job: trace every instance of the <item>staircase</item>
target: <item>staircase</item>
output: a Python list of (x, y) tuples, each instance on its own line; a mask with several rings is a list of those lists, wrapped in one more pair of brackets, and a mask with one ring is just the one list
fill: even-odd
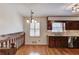
[(23, 44), (24, 46), (25, 40), (25, 33), (23, 32), (18, 32), (20, 33), (15, 33), (4, 35), (3, 34), (0, 38), (0, 54), (3, 55), (12, 55), (16, 54), (17, 49), (19, 49)]

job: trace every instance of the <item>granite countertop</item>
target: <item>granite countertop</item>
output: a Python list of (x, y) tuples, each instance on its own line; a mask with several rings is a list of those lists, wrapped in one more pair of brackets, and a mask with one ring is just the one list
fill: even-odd
[(69, 30), (62, 32), (53, 32), (49, 30), (47, 33), (48, 36), (79, 36), (79, 30)]

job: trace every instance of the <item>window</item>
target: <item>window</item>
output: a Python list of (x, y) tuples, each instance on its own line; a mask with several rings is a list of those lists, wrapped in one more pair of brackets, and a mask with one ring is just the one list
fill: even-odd
[(52, 32), (63, 32), (65, 28), (65, 23), (59, 22), (53, 22), (52, 25)]
[(40, 36), (40, 23), (36, 22), (38, 21), (32, 20), (32, 23), (30, 23), (30, 36)]

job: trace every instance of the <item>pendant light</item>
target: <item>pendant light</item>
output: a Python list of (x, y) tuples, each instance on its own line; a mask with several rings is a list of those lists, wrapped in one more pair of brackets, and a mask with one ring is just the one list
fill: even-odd
[(27, 19), (27, 23), (32, 23), (33, 17), (34, 12), (31, 10), (31, 14), (30, 19)]

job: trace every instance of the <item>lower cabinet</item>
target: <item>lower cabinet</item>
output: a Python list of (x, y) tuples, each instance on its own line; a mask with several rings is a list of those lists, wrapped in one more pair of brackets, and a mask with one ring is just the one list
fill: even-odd
[(76, 40), (73, 40), (73, 48), (79, 48), (79, 38), (78, 36)]
[(58, 36), (49, 36), (49, 47), (58, 48), (67, 48), (68, 46), (68, 37)]

